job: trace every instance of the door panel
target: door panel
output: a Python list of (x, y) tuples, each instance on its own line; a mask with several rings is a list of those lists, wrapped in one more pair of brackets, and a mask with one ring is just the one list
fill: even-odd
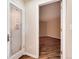
[(10, 47), (11, 51), (10, 49), (11, 55), (12, 55), (20, 51), (22, 46), (22, 24), (21, 26), (22, 22), (21, 24), (21, 18), (22, 14), (21, 16), (21, 10), (15, 6), (11, 4), (10, 7)]

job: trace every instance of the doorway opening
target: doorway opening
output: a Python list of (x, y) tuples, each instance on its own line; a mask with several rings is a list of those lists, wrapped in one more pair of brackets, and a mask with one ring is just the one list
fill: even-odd
[(59, 1), (57, 2), (51, 3), (39, 6), (39, 52), (40, 58), (47, 59), (61, 59), (61, 54), (60, 56), (61, 48), (61, 1)]

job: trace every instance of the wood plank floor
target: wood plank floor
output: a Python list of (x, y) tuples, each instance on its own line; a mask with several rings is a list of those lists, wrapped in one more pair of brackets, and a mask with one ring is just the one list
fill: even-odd
[[(37, 59), (60, 59), (60, 39), (58, 39), (47, 37), (41, 37), (40, 40), (40, 57)], [(31, 57), (29, 57), (31, 56), (24, 55), (18, 59), (36, 59)]]

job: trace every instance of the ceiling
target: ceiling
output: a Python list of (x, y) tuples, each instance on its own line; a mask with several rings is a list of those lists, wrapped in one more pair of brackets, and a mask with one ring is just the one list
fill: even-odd
[(60, 2), (56, 2), (54, 3), (49, 4), (41, 6), (40, 7), (40, 20), (43, 21), (53, 20), (57, 18), (60, 18), (60, 12), (61, 14), (60, 10), (61, 12), (60, 7)]
[(30, 1), (32, 0), (23, 0), (24, 2), (25, 3)]

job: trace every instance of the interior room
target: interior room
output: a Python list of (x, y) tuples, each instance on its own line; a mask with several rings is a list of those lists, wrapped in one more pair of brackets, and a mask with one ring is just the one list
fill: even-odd
[(38, 16), (40, 16), (39, 25), (39, 29), (40, 33), (39, 31), (40, 35), (39, 33), (40, 40), (39, 38), (40, 42), (39, 41), (40, 46), (40, 51), (39, 49), (40, 53), (40, 58), (47, 59), (60, 59), (61, 58), (60, 53), (61, 47), (60, 43), (61, 45), (61, 36), (60, 32), (61, 22), (60, 24), (61, 20), (60, 22), (61, 18), (61, 11), (60, 13), (61, 9), (61, 6), (60, 8), (61, 2), (60, 1), (58, 2), (52, 3), (40, 6), (39, 8), (40, 12), (39, 10), (40, 15)]
[[(71, 39), (71, 31), (69, 27), (71, 23), (70, 16), (68, 13), (70, 13), (71, 14), (69, 10), (70, 10), (70, 2), (68, 2), (70, 0), (67, 0), (68, 6), (67, 4), (66, 6), (66, 1), (64, 0), (60, 1), (62, 0), (8, 0), (8, 26), (7, 37), (8, 35), (7, 40), (7, 46), (8, 44), (7, 49), (8, 51), (7, 52), (8, 56), (7, 54), (8, 59), (62, 59), (66, 58), (67, 59), (71, 59), (71, 43), (70, 45)], [(65, 13), (66, 11), (67, 9), (67, 14)], [(66, 52), (68, 53), (65, 53)]]

